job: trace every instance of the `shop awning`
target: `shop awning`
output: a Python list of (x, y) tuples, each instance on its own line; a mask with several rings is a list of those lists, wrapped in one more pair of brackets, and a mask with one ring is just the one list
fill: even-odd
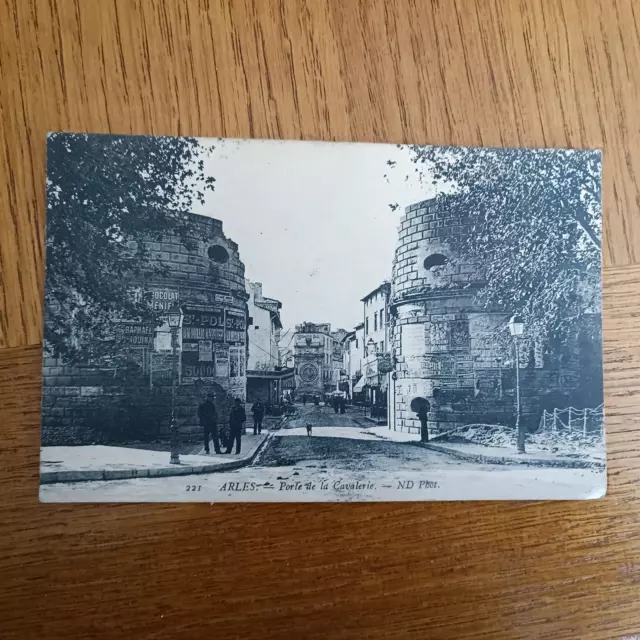
[(354, 385), (353, 390), (354, 393), (359, 393), (363, 391), (366, 383), (366, 380), (365, 376), (361, 376), (357, 383)]

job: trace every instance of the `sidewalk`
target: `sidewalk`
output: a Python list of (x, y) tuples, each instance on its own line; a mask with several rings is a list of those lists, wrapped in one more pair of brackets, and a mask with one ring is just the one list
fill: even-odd
[(536, 466), (572, 468), (605, 468), (605, 461), (597, 459), (561, 456), (545, 451), (528, 448), (526, 454), (519, 454), (515, 451), (500, 447), (493, 447), (470, 443), (448, 442), (440, 443), (436, 440), (422, 442), (418, 440), (411, 443), (411, 444), (447, 454), (458, 459), (478, 463), (507, 465), (516, 464), (526, 464)]
[(583, 457), (560, 455), (539, 448), (533, 443), (526, 444), (527, 454), (516, 454), (515, 447), (511, 448), (484, 445), (472, 443), (440, 441), (436, 438), (426, 443), (421, 442), (419, 434), (410, 434), (406, 432), (390, 430), (386, 427), (372, 427), (363, 432), (384, 440), (408, 443), (450, 455), (455, 458), (471, 462), (476, 462), (488, 464), (527, 464), (537, 466), (573, 468), (606, 468), (605, 460), (587, 456)]
[(170, 453), (166, 451), (155, 451), (135, 448), (97, 445), (85, 446), (54, 446), (41, 448), (40, 479), (41, 484), (102, 480), (116, 480), (146, 477), (156, 477), (211, 473), (236, 469), (251, 464), (267, 441), (268, 434), (264, 433), (258, 436), (248, 435), (242, 437), (242, 451), (240, 455), (230, 454), (205, 454), (202, 446), (193, 448), (198, 452), (180, 456), (180, 465), (169, 464)]

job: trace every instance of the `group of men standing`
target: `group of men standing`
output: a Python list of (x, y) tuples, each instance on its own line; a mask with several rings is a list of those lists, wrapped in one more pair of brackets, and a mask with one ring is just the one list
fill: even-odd
[[(206, 400), (198, 407), (198, 416), (203, 432), (205, 453), (210, 454), (210, 441), (213, 442), (215, 454), (222, 454), (221, 444), (226, 446), (225, 454), (231, 454), (235, 442), (235, 453), (240, 455), (243, 426), (247, 419), (243, 401), (239, 398), (235, 398), (234, 402), (229, 414), (229, 428), (228, 439), (225, 434), (220, 432), (218, 424), (218, 417), (213, 394), (208, 394)], [(254, 435), (260, 434), (265, 411), (265, 405), (259, 400), (252, 406)]]

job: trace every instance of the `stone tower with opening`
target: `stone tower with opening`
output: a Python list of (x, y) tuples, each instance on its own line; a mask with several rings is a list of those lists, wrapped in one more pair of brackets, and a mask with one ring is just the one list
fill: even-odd
[[(401, 218), (392, 274), (391, 308), (392, 324), (391, 330), (395, 369), (392, 382), (391, 429), (420, 433), (420, 424), (415, 411), (425, 398), (430, 403), (429, 430), (436, 432), (471, 423), (514, 425), (515, 420), (515, 358), (506, 357), (501, 333), (508, 332), (505, 323), (514, 310), (486, 310), (477, 302), (476, 293), (485, 285), (482, 266), (463, 260), (455, 249), (472, 231), (472, 219), (455, 196), (448, 195), (407, 206)], [(570, 350), (554, 355), (545, 354), (544, 345), (536, 345), (520, 354), (520, 371), (523, 418), (531, 428), (536, 425), (543, 403), (558, 404), (557, 395), (577, 386), (577, 358)]]

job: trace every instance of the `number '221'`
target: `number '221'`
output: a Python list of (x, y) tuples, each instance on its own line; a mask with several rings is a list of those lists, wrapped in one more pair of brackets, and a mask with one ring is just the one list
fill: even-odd
[(186, 491), (201, 491), (201, 485), (187, 485), (186, 487)]

